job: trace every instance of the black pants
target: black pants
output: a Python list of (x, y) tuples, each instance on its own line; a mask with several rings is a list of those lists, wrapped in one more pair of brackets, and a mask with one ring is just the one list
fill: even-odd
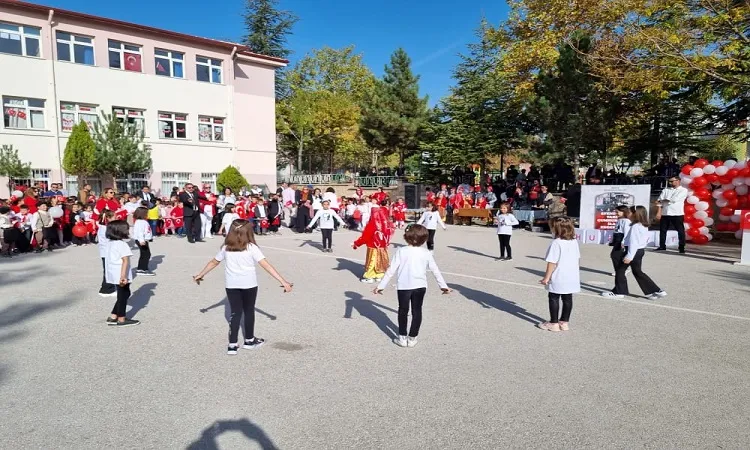
[(500, 257), (503, 258), (507, 255), (508, 258), (512, 258), (512, 254), (510, 244), (511, 235), (502, 234), (498, 234), (499, 243), (500, 249)]
[[(630, 264), (625, 264), (621, 259), (616, 269), (615, 282), (615, 286), (612, 292), (616, 294), (629, 295), (627, 279), (625, 273), (629, 266), (634, 277), (645, 295), (649, 295), (661, 290), (652, 280), (651, 278), (642, 271), (642, 260), (645, 254), (644, 250), (640, 248), (635, 254)], [(626, 252), (627, 248), (622, 251)]]
[(684, 216), (668, 216), (662, 215), (660, 222), (660, 240), (659, 249), (666, 249), (667, 230), (669, 230), (670, 226), (676, 230), (678, 234), (678, 247), (681, 252), (685, 249), (685, 239)]
[(412, 321), (408, 336), (415, 337), (418, 335), (422, 320), (422, 308), (424, 297), (426, 293), (426, 288), (420, 288), (408, 290), (398, 290), (397, 293), (399, 303), (398, 314), (399, 336), (407, 336), (407, 328), (409, 309), (411, 304)]
[(189, 242), (193, 242), (196, 240), (201, 240), (201, 222), (200, 215), (196, 212), (191, 216), (184, 216), (184, 231), (187, 238)]
[(106, 278), (106, 267), (105, 258), (101, 258), (102, 260), (103, 272), (103, 276), (102, 283), (100, 288), (99, 293), (104, 294), (109, 294), (116, 291), (116, 285), (107, 283)]
[(332, 245), (332, 239), (333, 229), (322, 229), (321, 227), (323, 249), (330, 249)]
[(613, 266), (614, 270), (617, 271), (618, 267), (622, 264), (622, 260), (626, 254), (624, 250), (620, 245), (619, 249), (616, 245), (611, 251), (610, 256)]
[(436, 231), (437, 230), (428, 230), (428, 234), (427, 245), (428, 250), (433, 250), (434, 248), (434, 238)]
[(142, 246), (139, 242), (137, 244), (139, 248), (140, 252), (138, 263), (136, 270), (140, 270), (147, 271), (149, 270), (149, 263), (151, 255), (149, 244), (150, 243), (146, 242)]
[[(573, 299), (572, 294), (560, 294), (549, 292), (548, 296), (550, 315), (550, 323), (558, 323), (558, 321), (567, 322), (569, 321), (573, 303)], [(560, 314), (560, 300), (562, 298), (562, 311)]]
[(116, 289), (117, 293), (117, 299), (115, 304), (112, 310), (111, 314), (115, 315), (119, 318), (120, 317), (125, 317), (126, 312), (127, 302), (131, 295), (130, 286), (129, 282), (123, 286), (117, 285)]
[(233, 289), (227, 288), (226, 292), (230, 307), (230, 317), (229, 344), (237, 344), (240, 324), (244, 312), (244, 336), (245, 340), (254, 339), (255, 305), (258, 291), (258, 287), (245, 289)]

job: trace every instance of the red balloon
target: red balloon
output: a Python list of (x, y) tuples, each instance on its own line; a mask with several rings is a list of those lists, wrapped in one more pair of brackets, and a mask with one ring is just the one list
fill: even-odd
[(690, 223), (691, 224), (691, 228), (699, 228), (704, 226), (705, 224), (705, 222), (701, 219), (693, 218)]
[[(698, 237), (696, 236), (701, 236), (700, 230), (696, 228), (691, 228), (686, 231), (686, 233), (689, 235), (694, 238)], [(721, 225), (725, 225), (723, 224), (718, 224)]]
[(708, 189), (704, 188), (700, 187), (702, 188), (695, 189), (693, 194), (701, 200), (708, 201), (711, 197), (711, 193)]
[(728, 178), (733, 179), (739, 176), (741, 170), (733, 168), (729, 170), (728, 171), (726, 175)]
[(718, 168), (719, 167), (724, 165), (724, 162), (720, 160), (715, 160), (710, 164)]
[(694, 237), (693, 238), (693, 243), (700, 245), (704, 245), (708, 243), (709, 241), (708, 237), (704, 235), (699, 235)]
[(727, 199), (727, 207), (731, 208), (734, 210), (736, 210), (739, 204), (739, 202), (737, 198), (733, 198), (731, 199)]
[(738, 196), (738, 208), (741, 209), (747, 209), (750, 204), (750, 197), (749, 199), (747, 195), (743, 196)]
[(735, 190), (727, 190), (722, 193), (722, 195), (723, 197), (728, 200), (737, 199), (737, 194)]
[(750, 177), (750, 167), (743, 168), (745, 169), (740, 170), (740, 176), (745, 177)]
[(700, 188), (705, 186), (705, 185), (709, 183), (708, 179), (704, 176), (701, 176), (694, 178), (691, 183), (691, 185), (695, 185), (696, 188)]
[(86, 236), (88, 232), (86, 227), (84, 223), (79, 222), (73, 227), (72, 231), (73, 235), (77, 237), (82, 238)]
[(721, 223), (716, 223), (715, 226), (716, 231), (722, 232), (727, 231), (727, 226), (726, 228), (727, 223), (723, 222), (719, 222)]
[(718, 177), (718, 180), (722, 185), (727, 184), (731, 184), (732, 182), (732, 178), (729, 177), (725, 175), (726, 176), (722, 176)]
[(702, 168), (709, 164), (709, 161), (705, 159), (701, 158), (697, 160), (696, 160), (693, 166), (696, 168)]
[(692, 170), (693, 166), (687, 164), (682, 167), (681, 172), (686, 175), (689, 175), (691, 170)]
[(706, 178), (708, 182), (712, 183), (718, 181), (719, 177), (717, 174), (713, 173), (714, 174), (706, 174), (705, 173), (704, 178)]
[(684, 211), (686, 216), (691, 216), (697, 211), (695, 205), (686, 203), (684, 207)]
[(710, 208), (705, 211), (707, 213), (708, 217), (712, 217), (714, 216), (714, 212), (713, 207), (708, 207)]
[(725, 216), (731, 216), (734, 214), (734, 210), (732, 208), (726, 207), (724, 207), (720, 209), (720, 215)]
[(740, 224), (738, 223), (730, 222), (726, 224), (727, 226), (727, 231), (734, 232), (738, 231), (740, 228)]

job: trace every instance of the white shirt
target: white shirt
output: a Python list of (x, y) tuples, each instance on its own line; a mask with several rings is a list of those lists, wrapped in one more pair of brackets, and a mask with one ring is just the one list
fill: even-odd
[(547, 290), (552, 293), (561, 294), (570, 294), (580, 292), (580, 276), (579, 263), (580, 255), (578, 243), (576, 239), (566, 240), (556, 238), (549, 245), (545, 258), (545, 262), (554, 263), (557, 265), (552, 274), (550, 282), (547, 286)]
[(140, 205), (140, 203), (136, 202), (128, 202), (124, 205), (124, 209), (129, 213), (127, 214), (133, 214), (135, 211)]
[[(122, 240), (115, 241), (109, 241), (105, 258), (105, 263), (106, 269), (105, 274), (106, 282), (112, 284), (119, 284), (120, 280), (122, 264), (122, 258), (133, 256), (132, 252), (128, 244)], [(130, 259), (128, 258), (127, 261), (127, 270), (126, 275), (128, 283), (132, 281), (132, 271), (130, 265)]]
[(225, 287), (229, 289), (247, 289), (259, 286), (258, 285), (255, 264), (266, 258), (255, 244), (249, 244), (247, 250), (243, 251), (231, 252), (225, 250), (224, 245), (214, 259), (220, 262), (225, 260)]
[(282, 192), (282, 196), (283, 206), (287, 206), (287, 204), (289, 204), (294, 205), (295, 203), (296, 191), (290, 187), (286, 187)]
[(632, 222), (630, 219), (626, 218), (622, 218), (618, 219), (614, 232), (615, 233), (620, 233), (624, 235), (628, 235), (627, 234), (630, 229)]
[(319, 229), (333, 229), (336, 221), (342, 226), (343, 222), (336, 212), (331, 209), (319, 209), (316, 213), (310, 222), (308, 226), (310, 229), (320, 218), (320, 222)]
[(140, 219), (135, 221), (133, 229), (133, 239), (137, 242), (144, 243), (148, 241), (152, 240), (152, 232), (149, 223), (145, 220)]
[(227, 212), (228, 213), (225, 213), (222, 219), (222, 224), (224, 227), (224, 229), (227, 233), (233, 221), (239, 219), (239, 215), (235, 213), (231, 213)]
[(647, 247), (650, 233), (648, 229), (639, 223), (633, 223), (624, 239), (623, 246), (629, 248), (625, 258), (632, 260), (639, 249), (643, 249)]
[(209, 204), (205, 204), (203, 208), (203, 212), (206, 216), (213, 217), (213, 205)]
[(99, 252), (99, 256), (102, 258), (106, 258), (107, 254), (109, 240), (106, 236), (106, 225), (103, 224), (98, 227), (97, 233), (97, 244)]
[(417, 223), (425, 226), (429, 230), (436, 230), (439, 223), (445, 231), (446, 227), (443, 221), (438, 211), (428, 211), (423, 213)]
[(662, 205), (662, 215), (669, 216), (684, 216), (684, 204), (688, 195), (688, 191), (684, 186), (679, 186), (676, 188), (668, 187), (663, 190), (657, 200)]
[(442, 288), (449, 288), (442, 276), (431, 252), (423, 247), (406, 246), (399, 248), (391, 261), (388, 269), (383, 278), (378, 285), (378, 289), (384, 289), (393, 275), (397, 273), (397, 290), (407, 290), (427, 287), (427, 280), (426, 273), (428, 269), (432, 272), (438, 284)]
[(339, 203), (335, 193), (331, 192), (326, 192), (323, 194), (323, 198), (324, 202), (326, 200), (330, 202), (330, 207), (334, 209), (339, 209)]
[(228, 204), (236, 204), (236, 197), (232, 194), (228, 195), (230, 196), (220, 195), (217, 201), (217, 208), (218, 206), (221, 210), (222, 209)]
[(508, 235), (512, 235), (513, 226), (519, 224), (519, 222), (512, 213), (504, 214), (500, 214), (499, 212), (496, 216), (498, 223), (497, 234)]
[(314, 196), (312, 200), (312, 209), (314, 210), (318, 210), (322, 208), (322, 201), (320, 197), (316, 196)]
[(353, 204), (348, 204), (346, 207), (346, 216), (349, 217), (353, 216), (355, 210), (357, 209), (357, 205)]

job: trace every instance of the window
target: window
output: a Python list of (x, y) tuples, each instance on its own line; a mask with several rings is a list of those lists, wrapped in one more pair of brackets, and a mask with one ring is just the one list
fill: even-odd
[(178, 52), (155, 49), (155, 71), (156, 75), (178, 78), (184, 78), (183, 65), (184, 54)]
[(131, 126), (135, 126), (137, 130), (141, 132), (145, 132), (144, 123), (144, 111), (142, 110), (133, 109), (118, 107), (113, 107), (113, 114), (117, 119), (120, 123), (126, 123)]
[(15, 186), (38, 187), (39, 182), (43, 183), (44, 189), (47, 190), (50, 185), (50, 181), (51, 169), (31, 169), (31, 178), (19, 179), (11, 178), (11, 183)]
[(142, 63), (141, 47), (136, 45), (127, 44), (117, 41), (109, 40), (109, 68), (122, 69), (127, 71), (142, 72)]
[(133, 193), (141, 190), (143, 186), (149, 186), (148, 173), (133, 173), (124, 178), (116, 179), (116, 184), (118, 192), (122, 193), (126, 192), (129, 193)]
[(224, 125), (224, 119), (203, 116), (199, 116), (199, 141), (224, 141), (224, 135), (223, 131)]
[[(68, 195), (77, 197), (79, 188), (77, 176), (68, 175), (66, 178), (66, 186)], [(92, 178), (88, 177), (84, 179), (84, 183), (88, 183), (92, 188), (92, 192), (98, 194), (102, 192), (101, 184), (101, 180), (98, 178)], [(87, 203), (87, 199), (78, 199), (85, 204)]]
[(61, 102), (61, 129), (65, 132), (71, 132), (74, 125), (78, 124), (82, 121), (86, 123), (90, 132), (94, 130), (94, 124), (98, 121), (97, 106)]
[(196, 57), (197, 79), (199, 81), (221, 84), (222, 82), (222, 61), (217, 59), (212, 59), (198, 56)]
[(172, 187), (181, 187), (190, 182), (191, 173), (177, 172), (162, 172), (162, 181), (161, 196), (170, 196), (172, 191)]
[(209, 184), (211, 187), (211, 192), (216, 193), (217, 191), (217, 186), (216, 181), (218, 173), (201, 173), (201, 185)]
[(40, 47), (41, 29), (36, 27), (27, 26), (23, 26), (0, 22), (0, 53), (12, 54), (25, 56), (40, 57)]
[(184, 114), (159, 112), (159, 137), (167, 139), (183, 139), (187, 138), (187, 116)]
[(74, 35), (66, 32), (56, 31), (57, 60), (64, 61), (73, 62), (77, 64), (94, 65), (94, 51), (93, 38), (89, 37)]
[(3, 97), (3, 106), (4, 126), (8, 128), (33, 129), (45, 129), (44, 114), (45, 100), (8, 97)]

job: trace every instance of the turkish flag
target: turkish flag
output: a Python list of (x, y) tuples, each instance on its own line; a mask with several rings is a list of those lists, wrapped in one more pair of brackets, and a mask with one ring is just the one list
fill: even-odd
[(132, 71), (141, 72), (141, 55), (130, 54), (125, 53), (125, 70)]
[(162, 73), (166, 72), (166, 70), (163, 65), (159, 62), (157, 61), (156, 65), (156, 69), (158, 72), (162, 72)]
[(741, 223), (743, 231), (744, 230), (750, 230), (750, 210), (741, 210), (740, 214), (741, 218)]

